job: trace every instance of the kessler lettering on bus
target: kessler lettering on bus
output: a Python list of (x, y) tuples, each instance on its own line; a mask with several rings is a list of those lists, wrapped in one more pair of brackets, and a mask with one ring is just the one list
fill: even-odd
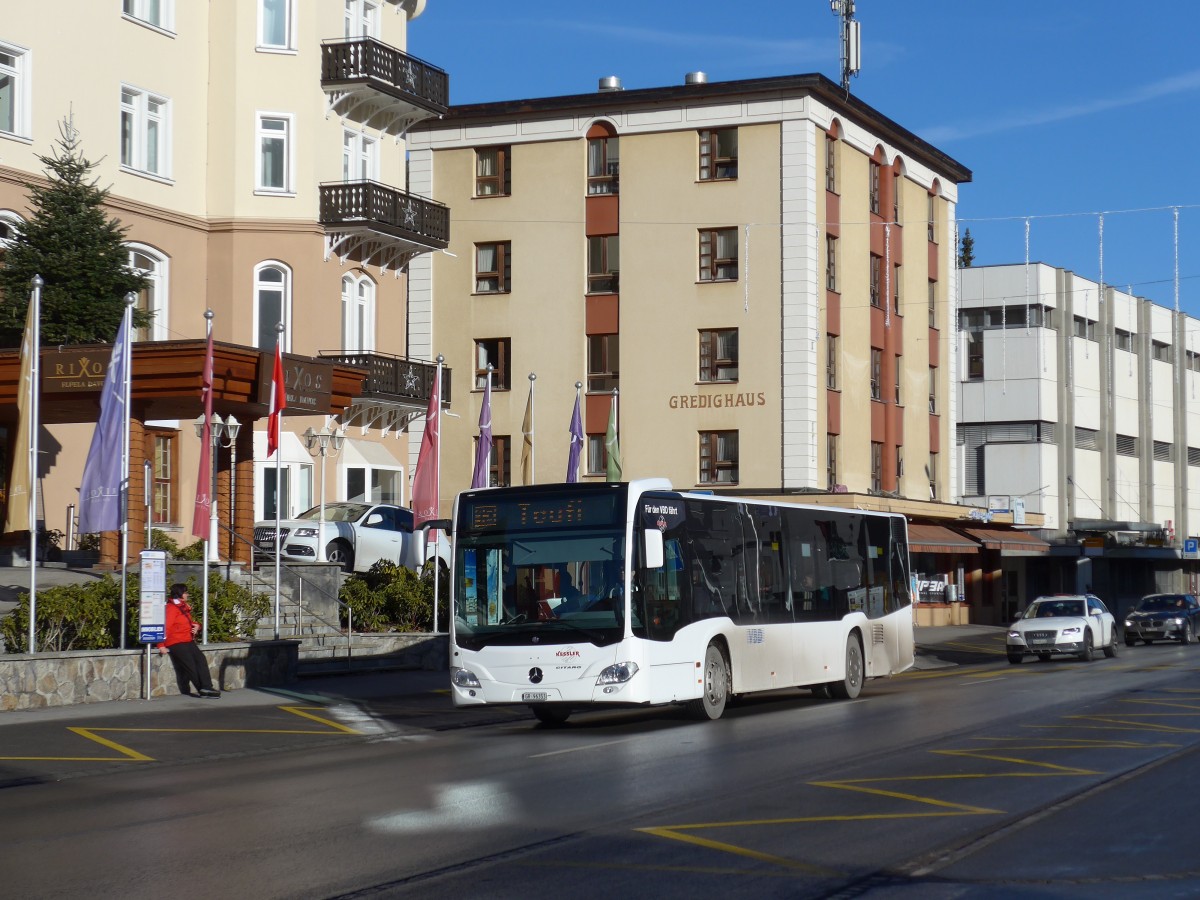
[(740, 392), (738, 393), (729, 393), (681, 395), (672, 395), (669, 400), (670, 409), (698, 409), (766, 406), (765, 392)]

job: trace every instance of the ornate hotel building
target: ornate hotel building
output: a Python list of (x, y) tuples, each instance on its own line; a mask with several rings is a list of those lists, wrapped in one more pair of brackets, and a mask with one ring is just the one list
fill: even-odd
[(446, 117), (419, 122), (409, 134), (411, 186), (456, 210), (449, 250), (412, 260), (410, 288), (413, 352), (426, 358), (443, 353), (469, 398), (443, 426), (443, 503), (468, 484), (482, 392), (492, 366), (492, 483), (522, 483), (523, 420), (532, 383), (534, 481), (562, 481), (566, 473), (571, 412), (580, 382), (587, 443), (580, 478), (603, 479), (606, 471), (605, 435), (615, 398), (624, 477), (666, 476), (678, 487), (783, 497), (803, 493), (923, 515), (961, 517), (963, 510), (942, 508), (958, 494), (953, 456), (955, 413), (955, 213), (958, 189), (971, 173), (950, 157), (818, 74), (715, 83), (694, 72), (681, 85), (625, 91), (610, 77), (594, 93), (452, 107)]
[[(148, 460), (151, 523), (188, 544), (200, 451), (192, 420), (200, 413), (200, 361), (208, 308), (216, 343), (215, 412), (245, 424), (235, 442), (218, 453), (220, 516), (245, 536), (255, 518), (274, 517), (277, 499), (286, 515), (316, 504), (325, 476), (327, 500), (362, 498), (408, 503), (407, 419), (424, 412), (435, 368), (409, 341), (406, 265), (417, 256), (448, 246), (449, 212), (444, 205), (409, 190), (404, 134), (416, 121), (445, 113), (449, 101), (447, 73), (406, 53), (409, 22), (423, 11), (426, 0), (71, 0), (53, 5), (9, 3), (0, 17), (0, 241), (29, 215), (27, 182), (44, 183), (44, 165), (66, 120), (73, 125), (99, 185), (108, 189), (107, 212), (125, 227), (130, 263), (150, 278), (138, 302), (155, 314), (134, 345), (131, 533), (137, 550), (143, 525), (143, 460)], [(44, 393), (40, 516), (51, 529), (67, 530), (96, 413), (98, 381), (58, 385), (58, 393), (80, 391), (74, 402)], [(266, 461), (264, 427), (277, 323), (281, 323), (289, 397), (284, 419), (283, 492), (276, 491), (274, 461)], [(324, 467), (300, 439), (302, 431), (326, 427), (328, 413), (350, 428), (342, 452)], [(1, 412), (11, 440), (16, 414), (11, 378)], [(230, 541), (221, 556), (248, 557), (247, 546)]]

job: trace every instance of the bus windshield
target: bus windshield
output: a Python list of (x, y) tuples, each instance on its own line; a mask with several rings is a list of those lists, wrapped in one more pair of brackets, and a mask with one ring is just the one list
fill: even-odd
[(600, 646), (620, 641), (624, 634), (625, 494), (610, 490), (588, 491), (575, 484), (570, 493), (547, 491), (526, 494), (518, 500), (499, 497), (493, 492), (468, 492), (461, 495), (455, 530), (455, 639), (465, 649), (478, 649), (487, 645), (515, 645), (590, 642)]

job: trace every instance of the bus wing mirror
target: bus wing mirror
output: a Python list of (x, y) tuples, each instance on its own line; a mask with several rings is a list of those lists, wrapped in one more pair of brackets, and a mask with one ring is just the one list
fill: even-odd
[(643, 533), (644, 567), (650, 569), (663, 567), (665, 561), (663, 535), (658, 529), (646, 529)]

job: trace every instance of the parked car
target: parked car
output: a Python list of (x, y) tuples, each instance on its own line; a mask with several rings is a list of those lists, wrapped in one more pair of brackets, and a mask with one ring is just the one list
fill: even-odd
[(1089, 593), (1040, 597), (1033, 601), (1009, 630), (1006, 643), (1008, 662), (1019, 665), (1026, 655), (1035, 655), (1043, 661), (1057, 655), (1076, 655), (1085, 661), (1091, 661), (1095, 648), (1102, 648), (1106, 657), (1115, 657), (1117, 653), (1118, 631), (1116, 621), (1100, 599)]
[[(449, 546), (443, 534), (429, 549), (428, 556), (424, 555), (424, 538), (419, 532), (414, 536), (412, 511), (395, 505), (352, 502), (337, 502), (325, 504), (323, 529), (320, 506), (308, 510), (297, 517), (279, 522), (279, 531), (283, 542), (280, 554), (285, 562), (312, 562), (317, 560), (318, 547), (324, 546), (327, 561), (341, 564), (343, 571), (367, 571), (377, 561), (386, 559), (416, 570), (428, 559), (436, 555), (448, 567), (450, 556)], [(277, 524), (271, 520), (255, 523), (254, 546), (260, 556), (274, 556)]]
[(1150, 594), (1142, 598), (1134, 609), (1124, 619), (1124, 638), (1127, 646), (1133, 646), (1139, 639), (1149, 645), (1155, 640), (1176, 640), (1184, 644), (1192, 644), (1200, 630), (1200, 602), (1192, 594)]

